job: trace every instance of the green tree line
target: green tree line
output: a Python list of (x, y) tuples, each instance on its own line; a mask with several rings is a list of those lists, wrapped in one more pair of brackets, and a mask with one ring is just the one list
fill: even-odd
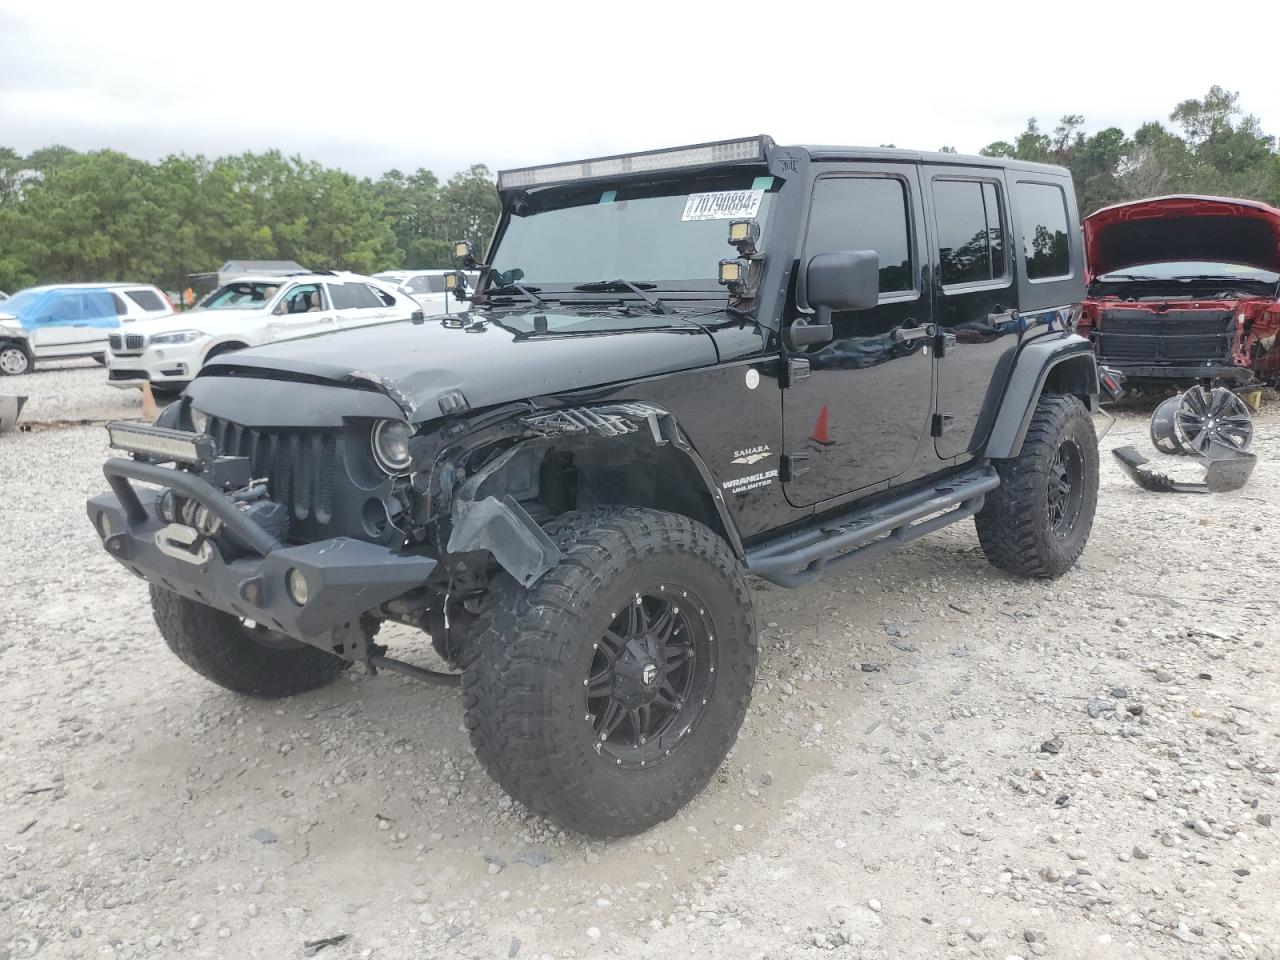
[[(485, 165), (475, 165), (442, 182), (430, 170), (389, 171), (374, 181), (275, 151), (214, 158), (175, 155), (151, 164), (108, 149), (84, 153), (53, 146), (24, 156), (0, 146), (0, 289), (14, 290), (34, 283), (124, 279), (156, 282), (169, 289), (181, 288), (188, 274), (213, 270), (229, 258), (293, 259), (309, 267), (371, 272), (394, 267), (451, 267), (452, 241), (465, 237), (482, 244), (488, 238), (500, 209), (491, 174)], [(1130, 135), (1115, 127), (1088, 133), (1083, 115), (1065, 115), (1051, 132), (1043, 131), (1034, 117), (1015, 139), (988, 144), (981, 153), (1065, 165), (1073, 174), (1082, 216), (1110, 203), (1167, 193), (1201, 193), (1257, 199), (1280, 206), (1280, 153), (1255, 116), (1243, 114), (1237, 94), (1214, 85), (1203, 98), (1179, 102), (1166, 120), (1146, 122)]]
[(1063, 116), (1051, 133), (1044, 132), (1033, 117), (1015, 141), (996, 141), (981, 149), (982, 154), (1058, 164), (1071, 170), (1082, 217), (1113, 203), (1172, 193), (1206, 194), (1253, 199), (1280, 206), (1280, 158), (1275, 137), (1265, 134), (1257, 116), (1243, 114), (1238, 94), (1214, 85), (1203, 98), (1181, 101), (1169, 115), (1168, 125), (1155, 121), (1144, 123), (1131, 136), (1115, 126), (1090, 134), (1085, 131), (1085, 117), (1074, 114)]
[(452, 267), (452, 241), (465, 238), (486, 242), (500, 210), (491, 172), (478, 163), (442, 182), (425, 168), (406, 174), (393, 169), (374, 181), (275, 151), (214, 158), (176, 155), (151, 163), (108, 150), (81, 152), (54, 146), (24, 156), (0, 146), (0, 289), (12, 291), (35, 283), (124, 280), (155, 282), (170, 290), (181, 289), (188, 274), (216, 270), (227, 258), (290, 259), (314, 269), (347, 269), (365, 273), (391, 268)]

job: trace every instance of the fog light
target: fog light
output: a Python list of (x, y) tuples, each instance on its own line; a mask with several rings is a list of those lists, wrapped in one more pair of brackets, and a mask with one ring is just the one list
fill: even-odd
[(95, 524), (100, 535), (104, 540), (110, 537), (112, 532), (111, 522), (109, 514), (105, 511), (99, 511), (96, 516), (96, 523)]
[(309, 588), (305, 577), (298, 568), (290, 568), (287, 573), (286, 580), (287, 590), (292, 600), (300, 606), (306, 605), (309, 598)]

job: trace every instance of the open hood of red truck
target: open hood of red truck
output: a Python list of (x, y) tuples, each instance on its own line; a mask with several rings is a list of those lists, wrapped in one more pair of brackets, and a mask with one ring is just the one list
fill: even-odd
[(1194, 261), (1238, 264), (1280, 273), (1280, 209), (1253, 200), (1189, 195), (1174, 195), (1118, 204), (1097, 211), (1083, 221), (1088, 278), (1148, 263)]

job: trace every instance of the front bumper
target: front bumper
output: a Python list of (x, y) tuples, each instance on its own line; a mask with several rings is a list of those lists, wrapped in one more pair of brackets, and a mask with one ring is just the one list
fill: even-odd
[(191, 343), (147, 348), (140, 353), (120, 353), (112, 351), (107, 354), (108, 384), (122, 388), (140, 386), (144, 383), (161, 384), (176, 384), (189, 382), (200, 369), (205, 342), (196, 341)]
[(1254, 379), (1253, 371), (1247, 367), (1221, 362), (1207, 362), (1196, 364), (1145, 365), (1128, 363), (1100, 356), (1098, 362), (1113, 368), (1121, 373), (1126, 383), (1141, 381), (1156, 382), (1192, 382), (1207, 379), (1238, 385), (1247, 384)]
[[(389, 548), (345, 536), (292, 547), (278, 542), (212, 485), (190, 472), (127, 459), (111, 459), (103, 469), (114, 493), (98, 495), (87, 502), (88, 514), (109, 553), (138, 576), (201, 603), (256, 622), (334, 653), (332, 637), (357, 622), (361, 615), (425, 582), (437, 565), (433, 558), (402, 555)], [(245, 548), (241, 555), (227, 560), (217, 542), (194, 534), (194, 528), (165, 522), (156, 506), (163, 491), (133, 486), (133, 481), (159, 484), (206, 507), (221, 520), (228, 535)], [(308, 601), (300, 606), (290, 596), (285, 580), (294, 568), (306, 578)]]

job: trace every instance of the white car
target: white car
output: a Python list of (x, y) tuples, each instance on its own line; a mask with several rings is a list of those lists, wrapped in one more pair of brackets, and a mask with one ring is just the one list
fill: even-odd
[(175, 313), (172, 304), (158, 288), (145, 284), (117, 283), (69, 283), (27, 288), (0, 302), (0, 375), (19, 375), (29, 372), (38, 360), (92, 356), (100, 360), (105, 358), (109, 335), (127, 325), (153, 318), (167, 317)]
[(107, 360), (109, 384), (120, 387), (135, 387), (149, 382), (158, 393), (180, 393), (210, 357), (251, 346), (328, 333), (363, 326), (410, 320), (422, 310), (409, 295), (375, 279), (348, 273), (328, 273), (279, 276), (250, 276), (227, 283), (203, 299), (196, 308), (160, 321), (139, 323), (111, 336)]
[[(444, 277), (455, 270), (406, 270), (384, 271), (373, 276), (393, 285), (413, 298), (421, 305), (426, 315), (448, 314), (461, 311), (456, 297), (446, 295)], [(475, 288), (479, 273), (465, 273), (470, 290)]]

